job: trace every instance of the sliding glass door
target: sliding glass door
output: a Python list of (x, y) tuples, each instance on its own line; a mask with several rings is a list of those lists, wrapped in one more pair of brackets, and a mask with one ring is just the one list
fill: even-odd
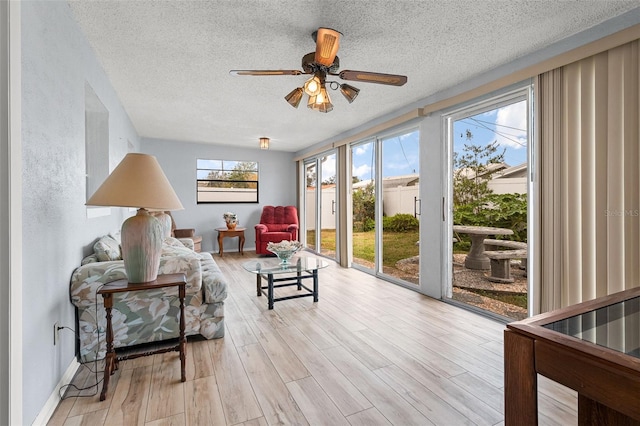
[(304, 161), (304, 166), (306, 182), (306, 189), (304, 193), (305, 219), (304, 225), (305, 227), (306, 247), (318, 253), (331, 258), (337, 258), (337, 214), (338, 210), (336, 160), (336, 152), (330, 152)]
[(452, 114), (447, 119), (452, 164), (450, 177), (452, 216), (452, 254), (449, 265), (451, 281), (446, 292), (452, 299), (510, 319), (522, 319), (527, 317), (528, 280), (526, 267), (528, 258), (527, 241), (528, 165), (529, 127), (531, 108), (529, 88), (474, 105)]
[(419, 221), (420, 217), (419, 192), (419, 132), (416, 128), (350, 145), (352, 176), (351, 190), (352, 208), (352, 264), (359, 267), (403, 284), (415, 285), (419, 283)]

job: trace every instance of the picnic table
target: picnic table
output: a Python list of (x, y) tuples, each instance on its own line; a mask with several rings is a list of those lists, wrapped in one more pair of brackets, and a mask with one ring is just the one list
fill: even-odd
[(514, 230), (503, 228), (478, 226), (464, 225), (453, 225), (453, 231), (457, 233), (465, 234), (469, 235), (471, 242), (470, 250), (465, 260), (465, 267), (469, 269), (480, 270), (486, 270), (490, 269), (490, 260), (484, 253), (484, 241), (488, 236), (495, 235), (512, 235)]

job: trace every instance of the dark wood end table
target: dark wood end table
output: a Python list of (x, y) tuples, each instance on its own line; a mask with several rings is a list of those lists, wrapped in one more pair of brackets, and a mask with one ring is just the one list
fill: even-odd
[[(185, 364), (186, 358), (185, 316), (184, 311), (184, 302), (186, 290), (186, 278), (184, 273), (159, 275), (155, 281), (143, 283), (130, 283), (124, 279), (119, 280), (107, 283), (96, 292), (102, 295), (106, 314), (106, 342), (107, 348), (105, 361), (103, 387), (100, 396), (100, 401), (105, 400), (109, 382), (109, 378), (118, 367), (118, 361), (128, 359), (160, 353), (175, 351), (180, 352), (181, 372), (181, 381), (185, 383), (186, 379)], [(177, 286), (180, 303), (180, 312), (179, 339), (177, 345), (167, 347), (147, 352), (126, 355), (117, 355), (113, 343), (112, 311), (113, 303), (113, 294), (127, 292), (163, 288)]]
[(243, 256), (243, 249), (245, 241), (245, 237), (244, 232), (247, 228), (238, 227), (231, 229), (225, 228), (217, 228), (215, 229), (218, 233), (219, 254), (222, 258), (223, 254), (223, 239), (227, 237), (239, 237), (239, 251)]
[(505, 426), (538, 425), (538, 400), (537, 377), (538, 373), (578, 392), (578, 425), (640, 425), (640, 287), (631, 289), (535, 316), (525, 320), (508, 324), (504, 332)]

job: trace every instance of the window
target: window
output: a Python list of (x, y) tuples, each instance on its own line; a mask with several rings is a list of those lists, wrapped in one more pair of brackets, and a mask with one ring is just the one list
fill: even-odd
[[(90, 198), (105, 180), (109, 174), (109, 113), (89, 84), (85, 82), (85, 155), (86, 191), (86, 199)], [(111, 210), (110, 208), (103, 208), (87, 207), (87, 217), (91, 218), (109, 215)]]
[(258, 203), (258, 163), (246, 161), (215, 160), (197, 159), (197, 203)]

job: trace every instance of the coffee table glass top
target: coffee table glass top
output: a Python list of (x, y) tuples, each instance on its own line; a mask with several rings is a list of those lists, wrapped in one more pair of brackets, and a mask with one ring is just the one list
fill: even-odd
[(311, 272), (315, 270), (321, 269), (329, 266), (329, 263), (325, 260), (314, 257), (299, 257), (295, 256), (289, 260), (289, 264), (281, 264), (279, 258), (261, 258), (246, 262), (242, 266), (246, 271), (256, 274), (271, 274), (294, 273), (300, 271), (304, 271)]
[(544, 325), (545, 328), (624, 353), (640, 359), (640, 297), (635, 297), (623, 301)]

